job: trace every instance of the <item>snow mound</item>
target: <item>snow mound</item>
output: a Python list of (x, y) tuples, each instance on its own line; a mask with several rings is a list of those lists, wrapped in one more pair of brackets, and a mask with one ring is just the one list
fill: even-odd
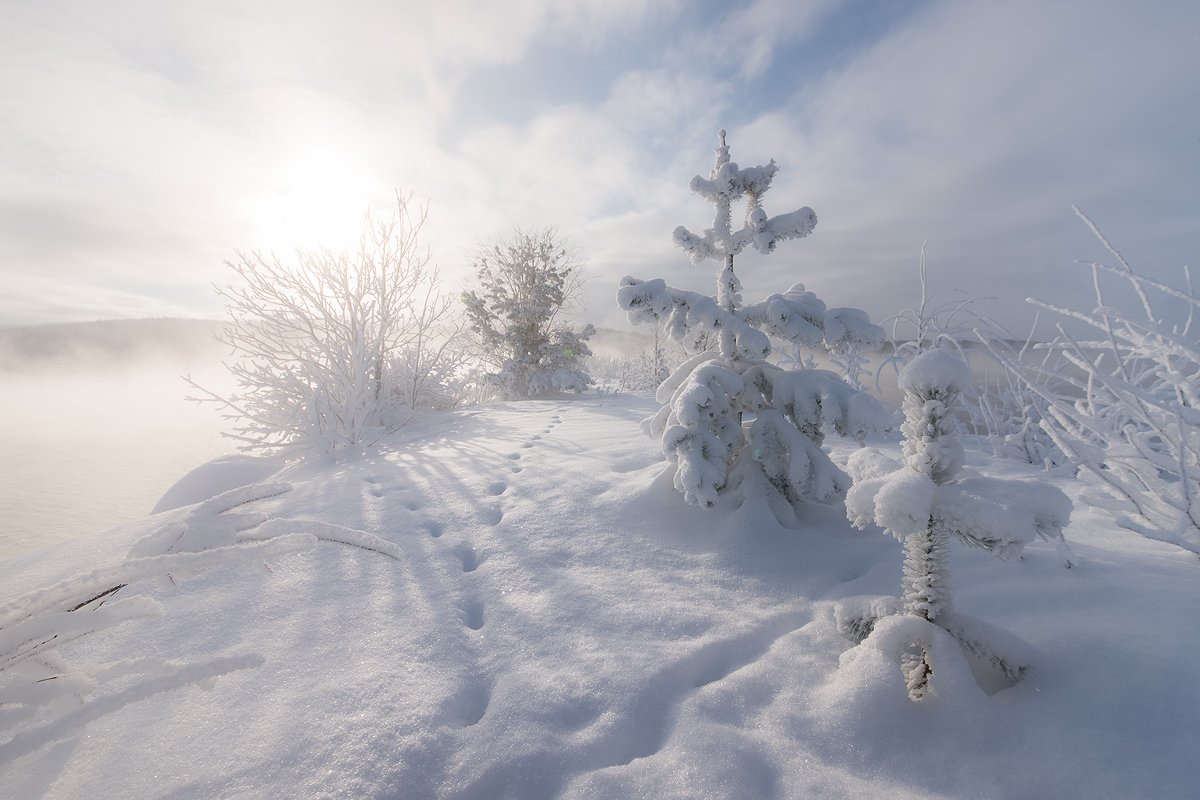
[(203, 502), (227, 491), (262, 481), (280, 470), (284, 464), (277, 459), (239, 455), (230, 455), (215, 459), (197, 467), (182, 477), (164, 493), (150, 513), (155, 514)]

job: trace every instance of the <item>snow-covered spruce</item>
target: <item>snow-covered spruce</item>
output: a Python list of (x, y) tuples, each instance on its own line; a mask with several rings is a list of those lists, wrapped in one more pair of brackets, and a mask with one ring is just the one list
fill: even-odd
[[(1040, 483), (962, 475), (963, 452), (954, 415), (962, 393), (970, 384), (970, 373), (964, 361), (944, 350), (931, 350), (913, 359), (900, 374), (900, 387), (904, 391), (903, 464), (867, 448), (854, 453), (847, 464), (854, 483), (846, 498), (847, 516), (858, 529), (874, 523), (904, 543), (902, 605), (859, 600), (846, 606), (839, 615), (839, 627), (857, 642), (869, 636), (879, 616), (900, 612), (921, 619), (912, 626), (934, 625), (950, 633), (970, 656), (994, 667), (1008, 684), (1019, 680), (1028, 666), (1010, 652), (1000, 653), (981, 623), (952, 611), (947, 558), (951, 537), (1005, 559), (1018, 556), (1025, 544), (1037, 537), (1056, 543), (1068, 566), (1070, 556), (1061, 532), (1070, 519), (1071, 502), (1060, 490)], [(910, 697), (916, 701), (928, 695), (936, 658), (931, 653), (939, 636), (918, 631), (899, 655)]]
[[(820, 448), (826, 428), (831, 426), (840, 434), (858, 438), (890, 428), (892, 416), (879, 402), (852, 388), (832, 372), (811, 369), (787, 370), (767, 362), (774, 338), (795, 347), (818, 347), (851, 358), (855, 350), (878, 346), (885, 333), (858, 309), (830, 309), (801, 283), (754, 304), (742, 304), (742, 285), (733, 270), (734, 257), (748, 245), (767, 255), (782, 241), (809, 235), (817, 221), (810, 207), (768, 218), (761, 201), (778, 169), (775, 163), (743, 169), (731, 161), (723, 130), (710, 178), (693, 177), (690, 188), (716, 205), (713, 226), (698, 235), (681, 226), (674, 231), (674, 239), (697, 264), (711, 258), (720, 264), (715, 297), (669, 287), (662, 280), (622, 279), (617, 301), (634, 323), (662, 324), (667, 335), (691, 348), (708, 339), (718, 346), (684, 362), (658, 389), (657, 398), (664, 408), (645, 424), (648, 434), (662, 437), (664, 454), (675, 463), (674, 484), (688, 502), (713, 509), (722, 490), (747, 485), (742, 479), (755, 474), (779, 520), (786, 521), (803, 502), (839, 500), (850, 481)], [(746, 217), (741, 229), (732, 230), (732, 202), (745, 197)]]

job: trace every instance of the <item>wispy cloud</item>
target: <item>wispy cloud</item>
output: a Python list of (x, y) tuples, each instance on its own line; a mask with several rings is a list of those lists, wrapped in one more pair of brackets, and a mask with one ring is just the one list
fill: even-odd
[(0, 259), (8, 292), (0, 323), (210, 309), (209, 281), (224, 279), (219, 261), (237, 247), (263, 246), (263, 209), (297, 187), (306, 160), (346, 164), (340, 196), (352, 219), (368, 202), (385, 203), (393, 187), (411, 189), (431, 203), (429, 242), (451, 279), (466, 281), (472, 243), (517, 225), (557, 224), (591, 262), (590, 317), (611, 324), (620, 318), (610, 295), (621, 274), (661, 275), (698, 289), (711, 282), (669, 244), (674, 225), (704, 228), (711, 210), (685, 188), (692, 173), (708, 171), (717, 127), (728, 127), (735, 158), (745, 164), (775, 158), (782, 168), (767, 204), (774, 212), (811, 204), (821, 220), (815, 235), (768, 259), (744, 259), (748, 292), (775, 290), (802, 279), (834, 304), (861, 304), (878, 317), (895, 310), (927, 236), (935, 279), (1016, 304), (1025, 293), (1070, 293), (1069, 261), (1096, 253), (1068, 208), (1083, 203), (1146, 266), (1170, 271), (1194, 255), (1200, 87), (1191, 38), (1200, 16), (1189, 4), (1156, 3), (1153, 12), (1117, 2), (911, 2), (879, 12), (873, 4), (768, 0), (732, 5), (600, 0), (341, 4), (302, 2), (172, 4), (55, 2), (5, 5), (0, 34)]

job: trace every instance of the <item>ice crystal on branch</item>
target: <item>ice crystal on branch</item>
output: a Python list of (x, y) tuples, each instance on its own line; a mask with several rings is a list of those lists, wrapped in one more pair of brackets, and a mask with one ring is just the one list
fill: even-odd
[[(877, 347), (885, 333), (857, 309), (830, 309), (801, 283), (756, 303), (742, 304), (742, 284), (734, 272), (734, 257), (749, 244), (765, 255), (773, 252), (778, 242), (808, 235), (816, 225), (816, 215), (808, 208), (768, 218), (761, 201), (779, 167), (774, 164), (743, 169), (731, 161), (723, 130), (710, 178), (693, 177), (690, 188), (716, 206), (712, 227), (698, 235), (681, 226), (673, 237), (697, 265), (710, 258), (720, 263), (715, 297), (669, 287), (660, 279), (623, 278), (617, 300), (633, 322), (661, 324), (668, 335), (689, 347), (709, 339), (718, 346), (690, 359), (659, 387), (657, 396), (664, 408), (645, 425), (649, 433), (662, 438), (664, 453), (675, 465), (675, 485), (688, 502), (713, 509), (723, 491), (744, 485), (743, 492), (758, 486), (783, 522), (803, 503), (837, 501), (850, 485), (847, 477), (820, 448), (827, 428), (860, 439), (890, 426), (892, 416), (877, 401), (853, 389), (833, 373), (819, 370), (786, 370), (767, 362), (774, 338), (795, 346), (820, 347), (836, 353), (855, 347)], [(733, 203), (744, 198), (746, 202), (744, 225), (736, 231), (732, 228)]]
[[(1091, 270), (1093, 300), (1080, 311), (1029, 298), (1031, 302), (1080, 327), (1074, 334), (1060, 324), (1055, 340), (1047, 346), (1047, 362), (1038, 368), (1022, 362), (993, 341), (988, 343), (993, 353), (1021, 382), (1041, 407), (1040, 429), (1081, 475), (1105, 489), (1104, 505), (1118, 514), (1119, 525), (1141, 534), (1200, 555), (1200, 344), (1196, 324), (1200, 301), (1186, 268), (1182, 289), (1140, 275), (1088, 217), (1076, 207), (1076, 212), (1116, 261), (1116, 265), (1083, 261)], [(1094, 339), (1078, 338), (1080, 330)], [(1123, 293), (1131, 300), (1119, 302)]]

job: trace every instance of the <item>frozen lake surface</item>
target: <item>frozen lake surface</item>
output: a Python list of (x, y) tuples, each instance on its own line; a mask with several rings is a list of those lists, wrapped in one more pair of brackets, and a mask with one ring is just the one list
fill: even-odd
[[(219, 435), (224, 421), (214, 407), (184, 400), (188, 390), (176, 367), (162, 366), (91, 372), (6, 374), (0, 407), (0, 559), (107, 530), (118, 524), (147, 515), (164, 492), (193, 467), (236, 449), (234, 442)], [(205, 385), (225, 379), (218, 370), (203, 378)]]

